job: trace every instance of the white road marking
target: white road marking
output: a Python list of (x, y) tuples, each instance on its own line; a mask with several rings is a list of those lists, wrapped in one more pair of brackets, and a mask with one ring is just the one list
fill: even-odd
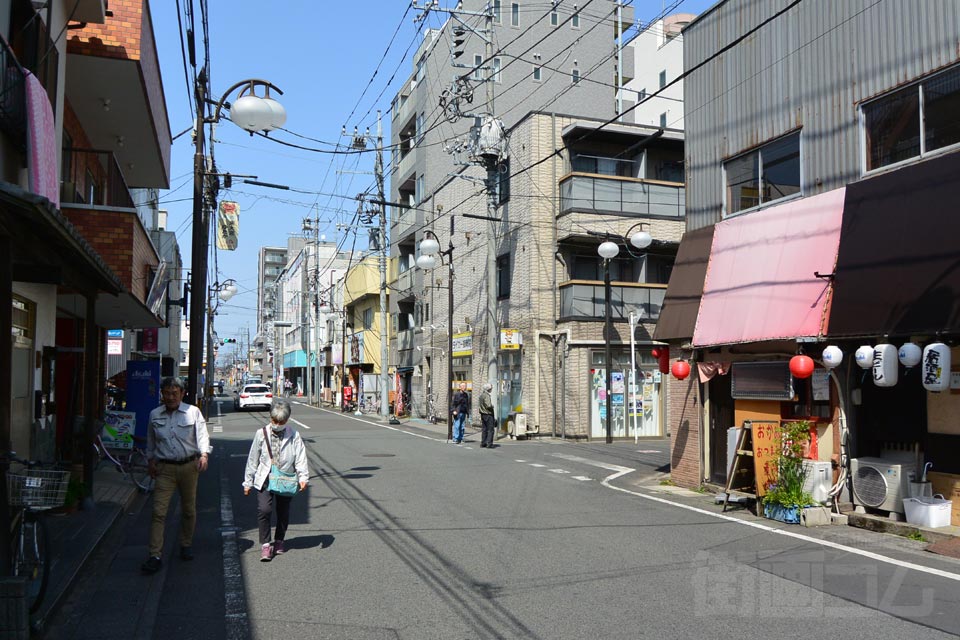
[(536, 463), (530, 463), (530, 466), (537, 468), (546, 468), (547, 465)]
[(227, 465), (220, 463), (220, 511), (225, 604), (225, 625), (228, 638), (239, 638), (250, 637), (249, 621), (246, 606), (247, 601), (239, 557), (239, 547), (237, 539), (237, 529), (235, 525), (226, 469)]
[(222, 433), (223, 431), (223, 426), (221, 425), (216, 425), (212, 428), (213, 433)]
[(647, 454), (651, 454), (662, 453), (658, 450), (642, 449), (644, 450), (637, 450), (636, 453)]
[(309, 430), (311, 427), (295, 419), (291, 418), (289, 420), (302, 427)]
[(585, 476), (572, 476), (573, 479), (580, 481), (590, 481), (593, 479), (592, 478)]
[(609, 483), (634, 470), (625, 469), (606, 477), (601, 483), (605, 487), (655, 502), (759, 530), (776, 535), (780, 535), (813, 544), (861, 556), (884, 563), (937, 576), (954, 581), (960, 582), (960, 574), (950, 572), (888, 557), (880, 554), (787, 530), (773, 527), (757, 522), (737, 518), (647, 494), (615, 486)]
[(295, 403), (316, 410), (340, 416), (344, 418), (354, 420), (372, 426), (378, 427), (399, 433), (436, 442), (445, 443), (447, 442), (446, 438), (443, 439), (435, 438), (421, 434), (414, 433), (388, 425), (378, 423), (363, 419), (357, 418), (348, 414), (343, 414), (338, 411), (333, 411), (323, 408), (315, 407), (298, 402)]
[(229, 457), (232, 458), (247, 458), (249, 454), (243, 453), (239, 453), (237, 454), (230, 454)]
[(554, 469), (549, 469), (550, 472), (560, 474), (568, 474), (571, 472), (564, 469), (558, 468), (552, 468)]
[(558, 453), (552, 453), (548, 455), (570, 461), (589, 465), (620, 473), (621, 474), (636, 470), (633, 468), (597, 461), (568, 454)]
[(518, 459), (514, 461), (518, 463), (524, 463), (527, 461), (522, 459)]

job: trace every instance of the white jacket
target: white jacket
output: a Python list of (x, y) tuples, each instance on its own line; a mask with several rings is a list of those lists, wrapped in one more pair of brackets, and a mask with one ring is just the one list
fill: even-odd
[[(308, 482), (309, 476), (305, 446), (299, 433), (294, 430), (289, 426), (285, 426), (279, 450), (273, 450), (274, 462), (283, 471), (289, 473), (296, 471), (299, 482)], [(270, 472), (271, 466), (269, 454), (264, 439), (264, 431), (261, 427), (254, 435), (247, 461), (243, 486), (258, 489), (262, 489)], [(272, 428), (268, 425), (268, 431)]]

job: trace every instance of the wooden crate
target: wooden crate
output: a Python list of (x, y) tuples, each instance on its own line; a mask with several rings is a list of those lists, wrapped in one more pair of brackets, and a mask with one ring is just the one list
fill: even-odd
[(952, 500), (952, 506), (951, 525), (956, 526), (960, 526), (960, 475), (937, 472), (928, 472), (927, 477), (932, 486), (932, 490), (934, 494), (942, 494), (946, 500)]

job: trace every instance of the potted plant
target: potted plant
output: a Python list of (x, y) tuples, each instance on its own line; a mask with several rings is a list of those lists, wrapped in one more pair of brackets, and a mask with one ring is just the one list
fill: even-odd
[(74, 474), (71, 474), (67, 487), (64, 500), (63, 511), (67, 513), (71, 513), (76, 510), (79, 503), (83, 498), (85, 491), (85, 485), (83, 481)]
[(807, 445), (810, 438), (811, 423), (805, 419), (783, 423), (779, 431), (780, 451), (777, 461), (777, 481), (769, 486), (763, 498), (764, 515), (768, 518), (787, 523), (800, 523), (801, 512), (804, 508), (815, 504), (811, 495), (804, 490), (805, 473), (802, 462), (804, 449)]

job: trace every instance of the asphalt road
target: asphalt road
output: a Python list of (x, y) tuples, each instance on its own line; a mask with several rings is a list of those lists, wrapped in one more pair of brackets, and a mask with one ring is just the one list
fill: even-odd
[[(259, 561), (255, 498), (242, 496), (242, 473), (253, 432), (266, 423), (266, 411), (237, 412), (224, 400), (220, 416), (209, 420), (216, 449), (212, 466), (201, 482), (200, 521), (194, 564), (169, 559), (152, 596), (138, 597), (139, 633), (113, 637), (302, 639), (599, 638), (772, 638), (813, 634), (855, 638), (955, 638), (960, 632), (960, 563), (892, 542), (888, 536), (830, 526), (818, 534), (794, 527), (780, 531), (755, 522), (721, 517), (645, 489), (663, 459), (665, 442), (630, 446), (581, 445), (551, 440), (520, 442), (501, 440), (493, 450), (481, 449), (476, 435), (460, 446), (447, 443), (441, 429), (387, 426), (329, 411), (295, 405), (293, 418), (307, 445), (312, 479), (308, 490), (294, 499), (286, 553), (268, 564)], [(147, 508), (131, 524), (128, 545), (142, 555)], [(145, 578), (129, 576), (132, 592)], [(123, 567), (140, 560), (132, 550)]]

